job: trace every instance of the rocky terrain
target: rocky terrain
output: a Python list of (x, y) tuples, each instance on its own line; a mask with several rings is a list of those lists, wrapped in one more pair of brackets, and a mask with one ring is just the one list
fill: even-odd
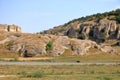
[(119, 55), (120, 53), (119, 47), (119, 49), (115, 49), (114, 46), (119, 46), (120, 44), (120, 40), (119, 42), (120, 36), (120, 11), (118, 8), (117, 10), (101, 14), (97, 14), (90, 16), (84, 17), (77, 19), (76, 19), (65, 24), (43, 32), (40, 33), (42, 34), (36, 34), (20, 33), (22, 32), (21, 28), (15, 25), (12, 25), (0, 24), (0, 53), (15, 53), (19, 54), (19, 56), (27, 57), (39, 55), (54, 56), (58, 56), (67, 54), (68, 55), (82, 55), (99, 54), (99, 52), (109, 54), (114, 54)]
[[(74, 38), (70, 38), (66, 36), (57, 36), (49, 34), (35, 34), (19, 33), (14, 33), (2, 32), (2, 34), (0, 34), (1, 39), (0, 42), (0, 50), (7, 50), (7, 52), (12, 53), (16, 53), (20, 55), (20, 56), (27, 57), (39, 55), (43, 55), (56, 56), (67, 54), (72, 55), (89, 55), (91, 54), (90, 49), (95, 49), (95, 50), (103, 52), (107, 54), (119, 54), (119, 52), (110, 46), (109, 45), (97, 44), (96, 42), (89, 40), (82, 40)], [(93, 52), (92, 54), (94, 54)]]
[(110, 12), (106, 12), (101, 14), (100, 13), (89, 16), (83, 17), (76, 19), (73, 20), (69, 22), (64, 24), (64, 25), (57, 26), (52, 29), (44, 31), (45, 32), (41, 32), (41, 33), (46, 34), (63, 35), (67, 36), (71, 38), (84, 39), (88, 39), (96, 41), (98, 43), (104, 42), (105, 40), (116, 39), (120, 39), (120, 9), (115, 10)]
[(13, 24), (11, 25), (4, 24), (0, 24), (0, 31), (11, 32), (22, 32), (21, 27), (18, 26)]

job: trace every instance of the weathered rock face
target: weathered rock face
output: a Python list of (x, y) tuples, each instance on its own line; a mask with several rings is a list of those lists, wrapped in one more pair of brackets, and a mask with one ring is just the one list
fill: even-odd
[(53, 48), (51, 52), (52, 55), (57, 56), (58, 56), (64, 53), (67, 48), (68, 50), (70, 42), (68, 37), (64, 36), (60, 36), (56, 38), (53, 43)]
[(12, 51), (14, 51), (18, 52), (22, 55), (26, 57), (29, 56), (33, 56), (37, 54), (45, 54), (46, 52), (46, 46), (47, 42), (51, 39), (50, 38), (45, 36), (37, 35), (36, 36), (31, 34), (26, 34), (28, 35), (23, 35), (23, 36), (14, 41), (13, 46), (11, 48)]
[[(0, 41), (0, 45), (3, 45), (7, 43), (10, 51), (21, 54), (19, 55), (26, 57), (38, 55), (44, 55), (48, 54), (46, 55), (58, 56), (63, 54), (64, 55), (68, 49), (70, 51), (69, 55), (85, 55), (90, 54), (89, 50), (93, 48), (94, 50), (94, 48), (98, 50), (106, 53), (110, 53), (113, 54), (117, 52), (112, 48), (113, 47), (103, 45), (99, 45), (95, 42), (90, 40), (81, 40), (73, 38), (69, 38), (66, 36), (58, 36), (46, 34), (45, 35), (37, 34), (33, 34), (17, 33), (8, 33), (4, 32), (6, 33), (2, 35), (5, 35), (4, 39), (1, 39)], [(52, 42), (52, 49), (48, 50), (47, 49), (47, 45), (51, 40)], [(6, 34), (10, 34), (8, 35), (6, 37)]]
[(120, 39), (120, 9), (118, 9), (110, 12), (106, 12), (102, 14), (96, 14), (89, 16), (83, 17), (69, 21), (69, 22), (62, 25), (56, 27), (52, 29), (44, 31), (43, 34), (53, 34), (57, 35), (61, 36), (59, 35), (64, 35), (70, 37), (70, 38), (85, 39), (90, 39), (95, 41), (99, 43), (104, 42), (108, 40), (117, 39), (115, 40)]
[[(106, 39), (119, 39), (120, 37), (120, 29), (119, 24), (116, 23), (116, 21), (109, 20), (105, 18), (106, 19), (102, 19), (98, 22), (94, 21), (90, 21), (82, 22), (81, 23), (77, 25), (77, 30), (74, 24), (74, 26), (71, 26), (71, 28), (67, 30), (66, 31), (65, 35), (69, 37), (75, 38), (79, 38), (79, 35), (84, 34), (84, 37), (85, 35), (87, 39), (90, 38), (94, 39), (96, 42), (101, 42)], [(78, 27), (79, 25), (79, 29)]]
[(114, 49), (110, 46), (101, 45), (100, 47), (99, 45), (99, 49), (104, 52), (112, 54), (116, 53), (115, 49)]
[(95, 27), (93, 31), (93, 35), (94, 33), (93, 38), (95, 38), (99, 40), (105, 38), (117, 38), (116, 35), (116, 31), (118, 26), (115, 25), (117, 25), (115, 21), (112, 21), (105, 19), (101, 20), (100, 21), (98, 24), (96, 22)]
[(117, 32), (117, 39), (120, 39), (120, 26), (119, 24), (116, 32)]
[(98, 46), (95, 42), (88, 40), (80, 40), (72, 39), (71, 42), (71, 48), (73, 52), (73, 54), (83, 55), (88, 54), (87, 51), (89, 51), (90, 48), (98, 48)]
[(64, 34), (67, 36), (71, 38), (77, 38), (77, 33), (75, 29), (73, 28), (72, 28), (68, 29), (68, 31)]
[(0, 31), (13, 32), (22, 32), (21, 27), (18, 26), (13, 24), (14, 25), (1, 24), (0, 25)]

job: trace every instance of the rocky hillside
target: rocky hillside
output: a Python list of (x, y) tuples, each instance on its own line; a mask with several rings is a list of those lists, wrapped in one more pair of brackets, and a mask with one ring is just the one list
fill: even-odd
[(42, 32), (42, 34), (37, 34), (19, 33), (21, 32), (21, 28), (15, 25), (10, 25), (0, 24), (0, 54), (9, 53), (16, 53), (20, 55), (21, 56), (26, 57), (40, 55), (54, 56), (65, 55), (81, 55), (100, 54), (104, 54), (102, 53), (109, 54), (115, 54), (120, 55), (120, 47), (117, 45), (120, 45), (120, 40), (119, 42), (120, 36), (120, 9), (117, 9), (117, 10), (100, 14), (97, 14), (89, 16), (76, 19), (69, 22), (63, 25), (55, 27), (52, 29)]
[[(31, 56), (42, 55), (53, 56), (66, 55), (64, 54), (71, 55), (86, 55), (95, 54), (99, 54), (99, 52), (109, 54), (120, 54), (119, 51), (118, 51), (110, 46), (111, 45), (97, 44), (96, 42), (89, 40), (81, 40), (74, 38), (70, 38), (66, 36), (57, 36), (49, 34), (35, 34), (19, 33), (2, 32), (0, 34), (0, 53), (5, 54), (5, 52), (10, 53), (17, 53), (21, 56), (27, 57)], [(89, 51), (91, 50), (96, 50), (93, 52)]]
[(18, 26), (13, 24), (14, 25), (1, 24), (0, 25), (0, 31), (11, 32), (22, 32), (21, 27)]
[(89, 39), (93, 40), (97, 42), (103, 42), (109, 39), (120, 39), (120, 9), (115, 10), (110, 12), (101, 13), (103, 14), (100, 13), (89, 16), (83, 17), (76, 19), (73, 20), (69, 22), (64, 24), (65, 25), (61, 25), (53, 28), (54, 29), (47, 30), (43, 32), (40, 33), (47, 34), (62, 35), (64, 35), (72, 38), (83, 39)]

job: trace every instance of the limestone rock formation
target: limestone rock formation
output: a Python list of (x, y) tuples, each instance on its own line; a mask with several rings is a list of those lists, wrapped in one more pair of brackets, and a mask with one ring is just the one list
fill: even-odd
[(68, 29), (68, 31), (64, 34), (67, 36), (71, 38), (77, 38), (77, 33), (75, 29), (71, 27), (72, 28)]
[(53, 48), (51, 52), (52, 55), (57, 56), (58, 56), (64, 53), (67, 48), (68, 50), (70, 42), (68, 37), (64, 36), (60, 36), (56, 38), (53, 43)]
[(118, 25), (117, 32), (117, 39), (120, 39), (120, 25)]
[(101, 51), (112, 54), (116, 53), (115, 48), (114, 50), (111, 46), (101, 45), (99, 48)]
[(73, 52), (73, 54), (83, 55), (88, 54), (89, 49), (92, 48), (98, 48), (98, 46), (95, 42), (88, 40), (83, 40), (71, 39), (71, 48)]
[(52, 29), (44, 31), (45, 32), (41, 32), (41, 33), (46, 34), (64, 35), (69, 37), (71, 38), (84, 39), (88, 39), (96, 41), (97, 43), (101, 43), (106, 41), (107, 40), (117, 39), (116, 40), (120, 39), (120, 9), (116, 9), (118, 10), (114, 10), (110, 12), (106, 12), (101, 14), (100, 13), (89, 16), (83, 17), (69, 21), (69, 22), (62, 25), (56, 27)]
[(11, 32), (22, 32), (21, 27), (18, 26), (13, 24), (14, 25), (1, 24), (0, 25), (0, 31)]
[(38, 35), (35, 36), (34, 34), (26, 34), (28, 35), (24, 35), (19, 38), (13, 42), (13, 46), (11, 46), (11, 50), (14, 51), (18, 52), (22, 55), (26, 57), (29, 56), (33, 56), (37, 54), (45, 54), (46, 52), (46, 45), (49, 40), (49, 37)]
[[(116, 23), (115, 21), (111, 21), (106, 19), (102, 19), (102, 21), (101, 19), (99, 23), (97, 23), (94, 21), (90, 21), (84, 22), (79, 25), (80, 27), (78, 32), (78, 36), (80, 34), (88, 35), (86, 36), (91, 37), (94, 39), (95, 39), (95, 41), (99, 40), (100, 41), (106, 38), (107, 40), (107, 38), (114, 39), (114, 38), (118, 39), (119, 37), (119, 27)], [(115, 35), (118, 34), (117, 36)]]
[[(40, 55), (48, 54), (53, 56), (58, 56), (64, 54), (67, 49), (71, 50), (71, 52), (72, 50), (71, 55), (85, 55), (89, 54), (89, 50), (92, 48), (96, 48), (96, 49), (107, 53), (111, 53), (114, 54), (115, 52), (115, 51), (112, 47), (108, 46), (103, 46), (99, 45), (95, 42), (90, 40), (82, 40), (74, 39), (76, 38), (71, 39), (66, 36), (62, 36), (46, 35), (42, 35), (28, 34), (24, 35), (26, 34), (22, 35), (23, 36), (19, 37), (15, 40), (14, 41), (10, 49), (10, 50), (18, 52), (23, 56), (25, 57), (29, 56)], [(50, 53), (47, 53), (46, 49), (47, 43), (51, 42), (49, 41), (53, 41), (52, 48), (49, 52)]]
[[(59, 56), (63, 54), (63, 55), (65, 54), (68, 49), (70, 52), (66, 54), (73, 55), (89, 55), (90, 53), (90, 49), (97, 49), (99, 51), (106, 52), (104, 53), (116, 54), (116, 52), (111, 46), (101, 45), (100, 45), (93, 41), (89, 40), (81, 40), (74, 38), (70, 38), (66, 36), (58, 36), (47, 34), (36, 34), (20, 33), (8, 33), (4, 32), (2, 35), (2, 36), (0, 34), (0, 38), (1, 37), (4, 36), (4, 38), (0, 40), (0, 46), (2, 47), (4, 44), (5, 46), (3, 47), (10, 51), (13, 52), (18, 53), (22, 56), (24, 57), (28, 57), (38, 55), (44, 55)], [(51, 49), (47, 51), (47, 44), (51, 41), (52, 41), (52, 45), (51, 43), (52, 48)]]
[[(69, 25), (62, 27), (57, 29), (57, 28), (54, 30), (55, 29), (50, 30), (54, 33), (54, 31), (56, 30), (55, 34), (56, 33), (57, 35), (61, 34), (59, 35), (64, 35), (69, 37), (72, 38), (76, 38), (80, 39), (81, 35), (85, 36), (85, 39), (91, 39), (97, 42), (103, 42), (104, 40), (111, 39), (120, 39), (120, 24), (117, 24), (117, 22), (113, 20), (108, 20), (107, 18), (103, 18), (105, 19), (102, 19), (98, 22), (94, 21), (96, 20), (91, 21), (79, 22), (77, 26), (76, 22), (70, 23)], [(64, 31), (61, 30), (59, 31), (59, 29), (60, 29), (63, 28)], [(60, 32), (61, 31), (63, 32), (60, 33)], [(52, 34), (51, 32), (50, 34)], [(58, 33), (60, 34), (57, 34)]]

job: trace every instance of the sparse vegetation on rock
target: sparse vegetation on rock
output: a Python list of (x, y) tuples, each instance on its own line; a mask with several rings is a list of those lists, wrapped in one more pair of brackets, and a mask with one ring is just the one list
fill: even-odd
[(51, 50), (52, 50), (53, 46), (53, 42), (51, 41), (49, 41), (46, 46), (46, 51)]

